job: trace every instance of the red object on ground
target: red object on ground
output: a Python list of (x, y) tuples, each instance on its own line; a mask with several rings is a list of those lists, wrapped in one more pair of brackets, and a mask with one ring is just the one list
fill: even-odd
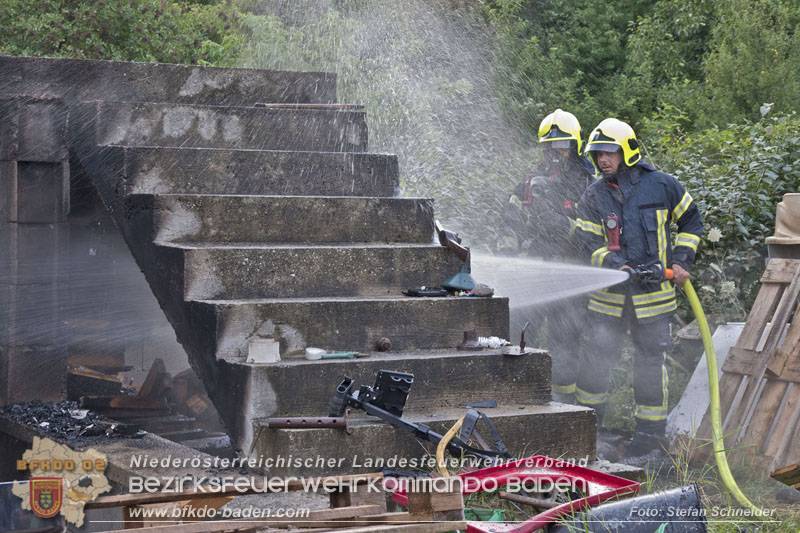
[[(505, 523), (469, 521), (467, 533), (529, 533), (582, 509), (596, 505), (618, 496), (638, 494), (640, 483), (575, 465), (571, 462), (559, 460), (544, 456), (533, 456), (528, 458), (459, 475), (462, 479), (463, 495), (486, 491), (498, 491), (502, 488), (514, 483), (531, 485), (551, 482), (581, 488), (586, 497), (559, 505), (534, 516), (528, 520), (520, 523)], [(393, 501), (407, 506), (408, 500), (405, 487), (393, 492)]]

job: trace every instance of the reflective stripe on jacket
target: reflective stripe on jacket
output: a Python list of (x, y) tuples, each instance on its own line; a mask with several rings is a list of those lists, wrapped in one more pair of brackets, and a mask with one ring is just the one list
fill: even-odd
[[(599, 180), (587, 189), (580, 200), (576, 228), (585, 255), (593, 266), (618, 269), (624, 265), (635, 267), (658, 260), (668, 269), (675, 263), (690, 271), (703, 230), (701, 215), (691, 196), (673, 176), (658, 171), (648, 164), (641, 162), (617, 175), (616, 186), (606, 178)], [(594, 312), (621, 318), (626, 296), (630, 294), (637, 319), (646, 320), (673, 314), (677, 308), (674, 286), (670, 280), (659, 284), (625, 283), (592, 293), (588, 308)], [(612, 215), (618, 216), (620, 231), (620, 251), (608, 251), (605, 221)], [(669, 223), (674, 221), (679, 229), (674, 242)]]

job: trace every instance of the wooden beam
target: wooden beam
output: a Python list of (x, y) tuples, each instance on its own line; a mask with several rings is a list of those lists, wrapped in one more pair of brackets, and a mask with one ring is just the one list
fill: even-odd
[[(176, 524), (142, 528), (136, 528), (136, 533), (202, 533), (227, 532), (254, 532), (264, 528), (260, 525), (251, 521), (216, 521), (214, 522), (198, 522), (187, 524)], [(118, 533), (120, 530), (109, 530), (101, 533)]]
[(742, 455), (751, 456), (758, 453), (764, 446), (776, 414), (787, 391), (788, 383), (776, 380), (767, 380), (755, 406), (755, 409), (750, 419), (746, 421), (746, 426), (742, 430), (742, 438), (736, 442), (735, 448), (730, 452), (731, 456)]
[(164, 361), (157, 357), (153, 362), (143, 383), (140, 388), (137, 396), (142, 399), (148, 398), (155, 399), (161, 397), (168, 386), (169, 378)]
[(389, 532), (422, 533), (439, 533), (457, 530), (466, 530), (468, 526), (467, 521), (443, 521), (441, 522), (420, 522), (402, 525), (398, 524), (370, 526), (340, 530), (340, 533), (378, 533)]
[(773, 464), (773, 469), (780, 469), (784, 465), (791, 464), (800, 461), (800, 450), (798, 446), (800, 429), (800, 409), (795, 409), (789, 421), (785, 430), (785, 434), (782, 436), (775, 454)]
[(382, 490), (377, 492), (368, 490), (363, 487), (359, 491), (357, 486), (355, 491), (348, 487), (342, 487), (341, 489), (330, 493), (330, 504), (331, 508), (361, 505), (376, 505), (380, 506), (379, 514), (386, 512), (386, 495)]
[(463, 494), (460, 490), (460, 484), (455, 485), (456, 490), (452, 492), (444, 492), (436, 490), (431, 484), (425, 484), (416, 488), (412, 483), (408, 495), (408, 505), (409, 513), (412, 519), (424, 521), (457, 520), (463, 520), (464, 514)]
[[(206, 509), (213, 509), (217, 510), (233, 500), (234, 496), (221, 496), (214, 499), (210, 499), (170, 502), (138, 507), (124, 507), (123, 512), (124, 520), (123, 529), (135, 529), (158, 526), (160, 523), (158, 518), (142, 518), (138, 511), (134, 517), (133, 509), (147, 508), (152, 509), (158, 508), (175, 509), (194, 509), (202, 507)], [(185, 523), (201, 521), (203, 520), (181, 519)], [(190, 511), (187, 511), (187, 516), (191, 516)], [(169, 513), (164, 516), (173, 516)]]
[(793, 485), (800, 484), (800, 463), (795, 463), (778, 469), (769, 474), (771, 477), (787, 485)]
[(726, 359), (722, 367), (723, 372), (728, 373), (734, 373), (744, 375), (751, 375), (755, 364), (755, 360), (759, 357), (759, 353), (754, 350), (733, 346), (729, 351)]
[(761, 282), (786, 283), (790, 283), (794, 274), (800, 266), (800, 260), (796, 259), (771, 258), (767, 264), (764, 272), (761, 277)]
[(289, 518), (277, 520), (263, 520), (258, 523), (263, 527), (286, 527), (291, 526), (297, 528), (344, 528), (351, 527), (351, 523), (353, 519), (359, 519), (365, 515), (376, 513), (380, 513), (380, 505), (362, 505), (358, 506), (342, 507), (310, 511), (308, 515), (301, 518)]
[(780, 298), (785, 288), (785, 284), (771, 283), (764, 283), (758, 293), (751, 309), (748, 314), (746, 322), (741, 334), (736, 344), (737, 347), (754, 350), (757, 346), (763, 334), (764, 329), (774, 313)]
[(766, 455), (773, 458), (777, 455), (784, 440), (785, 435), (791, 432), (791, 422), (797, 411), (800, 410), (800, 385), (796, 384), (790, 384), (787, 388), (786, 400), (779, 412), (774, 413), (775, 420), (773, 425), (774, 429), (767, 439), (766, 446), (761, 451)]
[(776, 352), (771, 358), (768, 364), (767, 372), (774, 377), (781, 377), (785, 369), (791, 361), (798, 362), (800, 359), (800, 319), (795, 309), (795, 316), (797, 319), (793, 321), (788, 330), (785, 338)]

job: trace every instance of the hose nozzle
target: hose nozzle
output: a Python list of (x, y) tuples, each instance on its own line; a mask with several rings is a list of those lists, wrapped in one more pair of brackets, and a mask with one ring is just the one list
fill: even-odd
[(673, 269), (665, 268), (659, 261), (651, 264), (634, 267), (625, 270), (629, 275), (629, 280), (647, 283), (660, 283), (668, 279), (673, 279)]

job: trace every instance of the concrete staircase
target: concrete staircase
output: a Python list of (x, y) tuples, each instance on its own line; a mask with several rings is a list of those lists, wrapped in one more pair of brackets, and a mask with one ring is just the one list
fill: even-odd
[[(495, 400), (499, 407), (486, 410), (513, 453), (580, 457), (594, 453), (594, 413), (588, 409), (550, 404), (550, 359), (544, 351), (520, 358), (502, 356), (498, 351), (462, 352), (455, 350), (464, 330), (477, 329), (480, 335), (508, 336), (508, 301), (501, 298), (408, 298), (399, 291), (412, 286), (436, 286), (460, 267), (460, 261), (433, 241), (433, 200), (396, 197), (399, 163), (394, 155), (368, 153), (365, 112), (336, 103), (333, 75), (103, 62), (0, 58), (0, 67), (17, 74), (17, 91), (45, 87), (68, 103), (72, 166), (91, 177), (227, 426), (236, 448), (248, 455), (345, 458), (336, 465), (307, 464), (274, 466), (273, 474), (305, 474), (376, 469), (351, 460), (355, 457), (419, 456), (423, 451), (411, 436), (367, 419), (356, 420), (352, 436), (335, 430), (278, 430), (265, 428), (264, 419), (274, 416), (325, 416), (335, 387), (345, 375), (371, 386), (378, 369), (412, 372), (416, 377), (404, 416), (445, 430), (463, 411), (464, 402)], [(250, 342), (265, 337), (280, 343), (282, 361), (274, 364), (246, 364)], [(307, 346), (372, 353), (365, 359), (309, 361), (301, 355)], [(392, 339), (392, 352), (373, 352), (381, 337)], [(284, 108), (256, 105), (264, 103), (298, 103)]]

